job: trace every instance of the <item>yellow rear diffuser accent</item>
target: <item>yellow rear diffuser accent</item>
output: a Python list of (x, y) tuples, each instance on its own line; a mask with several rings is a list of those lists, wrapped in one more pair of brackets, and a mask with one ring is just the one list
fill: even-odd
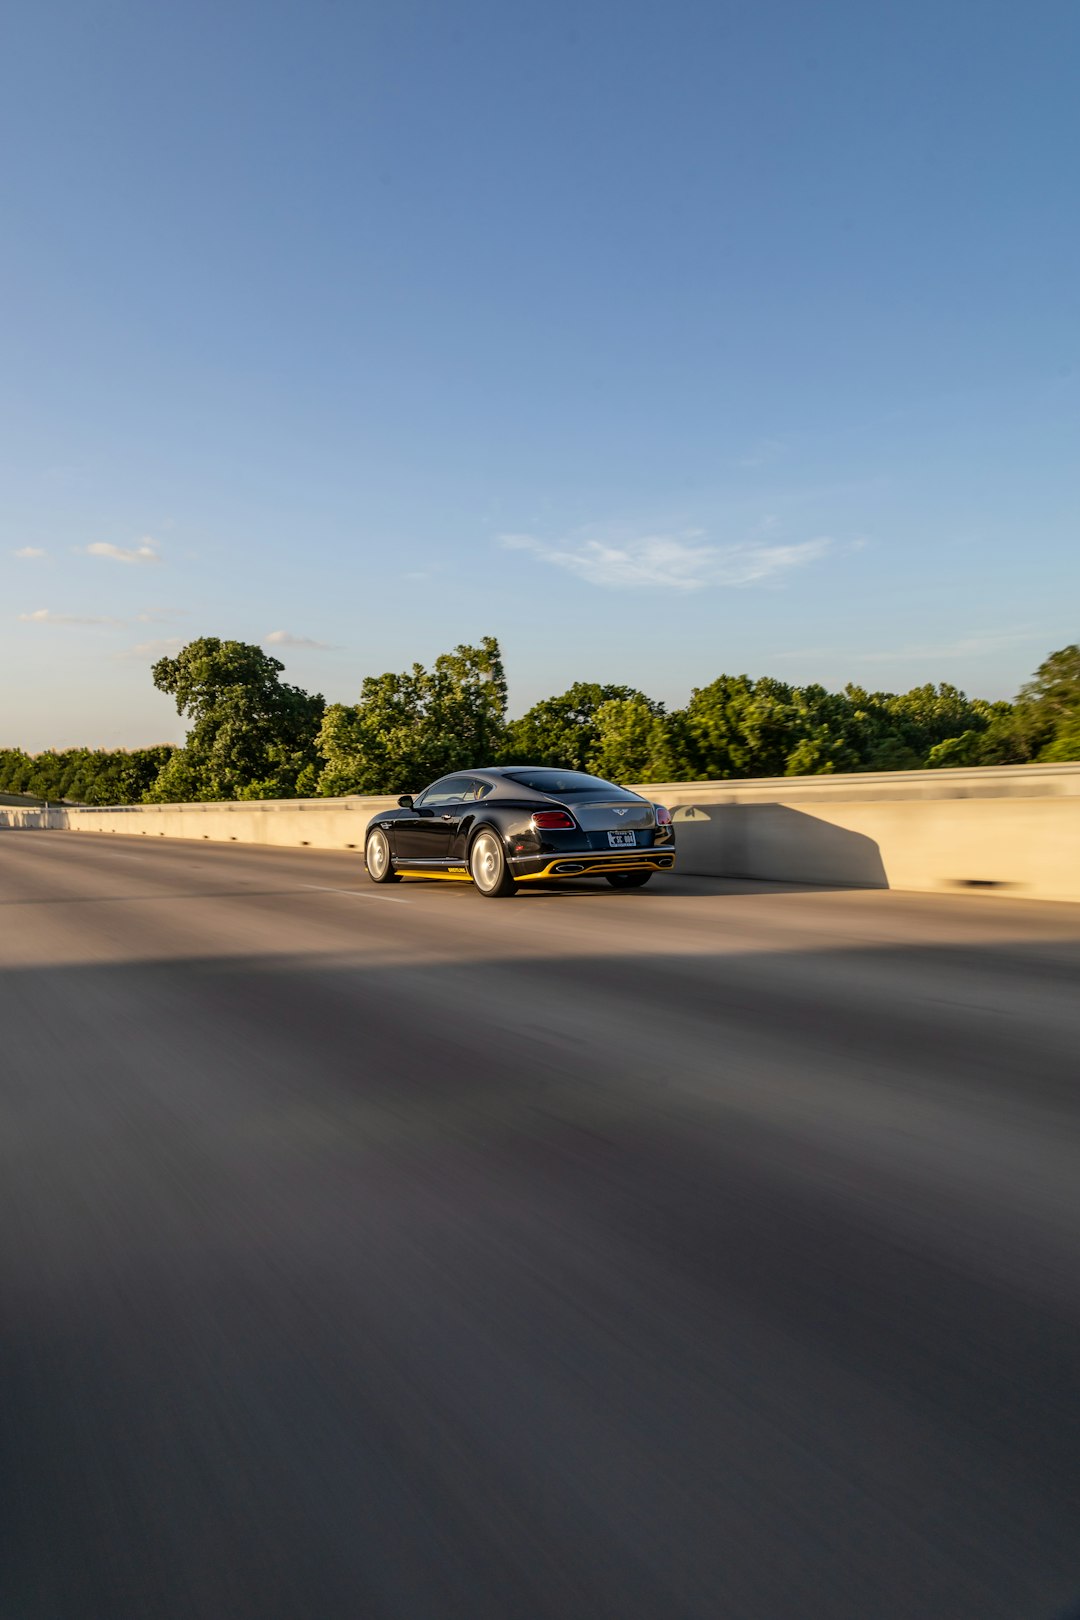
[[(568, 855), (551, 861), (539, 872), (515, 876), (515, 882), (535, 881), (544, 879), (581, 878), (591, 875), (617, 871), (649, 870), (674, 871), (674, 856), (669, 856), (662, 860), (648, 857), (627, 860), (581, 857)], [(552, 868), (580, 861), (582, 869), (576, 872), (555, 872)]]

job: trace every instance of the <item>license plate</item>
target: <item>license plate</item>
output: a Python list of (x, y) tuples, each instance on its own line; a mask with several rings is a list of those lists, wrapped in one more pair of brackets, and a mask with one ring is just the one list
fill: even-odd
[(608, 832), (609, 845), (613, 847), (636, 847), (636, 835), (634, 831), (626, 831), (624, 832)]

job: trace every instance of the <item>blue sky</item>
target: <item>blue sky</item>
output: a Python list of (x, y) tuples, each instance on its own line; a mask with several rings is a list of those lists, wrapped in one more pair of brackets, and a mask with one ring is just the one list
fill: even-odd
[(180, 736), (180, 722), (148, 678), (152, 657), (202, 633), (263, 642), (299, 684), (351, 701), (364, 677), (492, 632), (503, 641), (514, 712), (579, 678), (627, 681), (674, 705), (722, 670), (895, 689), (944, 678), (986, 696), (1009, 696), (1048, 651), (1078, 638), (1080, 378), (1078, 7), (1071, 0), (838, 3), (441, 0), (189, 0), (175, 7), (82, 0), (7, 0), (0, 39), (0, 745), (133, 744)]

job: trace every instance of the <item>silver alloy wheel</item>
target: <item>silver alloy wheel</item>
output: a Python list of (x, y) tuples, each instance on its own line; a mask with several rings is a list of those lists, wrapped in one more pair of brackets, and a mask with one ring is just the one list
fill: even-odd
[(365, 853), (366, 864), (369, 872), (377, 881), (382, 881), (387, 871), (390, 860), (389, 846), (386, 837), (379, 829), (370, 835)]
[(498, 886), (503, 874), (503, 857), (494, 837), (489, 833), (484, 832), (477, 837), (471, 853), (470, 868), (474, 883), (485, 893), (490, 892)]

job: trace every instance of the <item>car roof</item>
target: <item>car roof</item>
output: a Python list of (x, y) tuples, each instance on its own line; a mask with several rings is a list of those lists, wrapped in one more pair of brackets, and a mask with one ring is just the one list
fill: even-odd
[[(450, 777), (476, 777), (490, 781), (495, 785), (509, 785), (519, 793), (558, 799), (558, 793), (548, 793), (542, 789), (517, 780), (516, 773), (542, 772), (549, 771), (556, 775), (561, 773), (590, 776), (594, 773), (580, 771), (575, 767), (562, 767), (547, 765), (514, 764), (509, 766), (468, 768), (448, 773), (438, 780), (446, 780)], [(593, 778), (604, 787), (627, 794), (635, 798), (642, 797), (631, 789), (619, 786), (603, 778)]]
[(482, 777), (497, 781), (507, 780), (515, 772), (544, 770), (559, 771), (561, 767), (522, 764), (503, 767), (465, 767), (445, 773), (435, 780), (441, 781), (460, 776)]
[(468, 771), (454, 774), (464, 774), (483, 775), (498, 779), (504, 778), (517, 771), (558, 770), (563, 768), (553, 766), (520, 764), (501, 767), (481, 767), (473, 768)]
[[(589, 775), (593, 773), (581, 772), (575, 767), (563, 767), (544, 765), (517, 764), (503, 767), (481, 767), (465, 769), (447, 774), (478, 776), (488, 778), (494, 781), (514, 781), (515, 773), (524, 772), (549, 771), (553, 773), (563, 772), (578, 775)], [(524, 785), (515, 781), (513, 785)], [(605, 780), (597, 777), (597, 781)]]
[[(516, 764), (507, 766), (485, 767), (468, 767), (446, 773), (428, 785), (434, 787), (443, 782), (458, 778), (476, 778), (490, 782), (494, 788), (504, 787), (512, 790), (511, 796), (517, 798), (547, 799), (560, 805), (563, 801), (557, 791), (550, 792), (517, 779), (515, 773), (542, 772), (549, 771), (555, 774), (592, 775), (570, 767)], [(642, 799), (643, 795), (602, 778), (594, 777), (595, 781), (602, 787), (634, 799)]]

